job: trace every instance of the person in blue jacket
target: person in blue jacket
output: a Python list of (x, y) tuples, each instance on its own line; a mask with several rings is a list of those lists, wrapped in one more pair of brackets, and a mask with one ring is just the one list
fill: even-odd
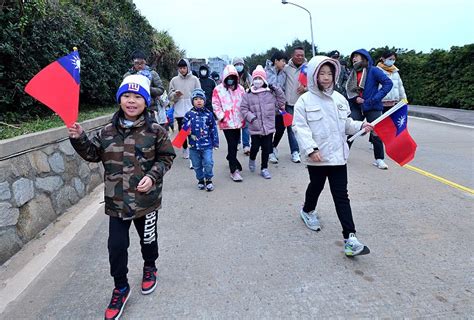
[(206, 97), (204, 90), (197, 88), (192, 91), (191, 96), (191, 100), (194, 107), (186, 113), (183, 119), (183, 123), (189, 124), (191, 130), (189, 135), (190, 157), (198, 182), (198, 189), (202, 190), (213, 191), (214, 187), (212, 182), (213, 174), (213, 149), (219, 147), (219, 143), (217, 126), (212, 112), (205, 107)]
[[(347, 96), (350, 106), (352, 119), (361, 121), (365, 119), (370, 123), (382, 115), (383, 109), (382, 99), (389, 93), (393, 85), (392, 81), (378, 68), (373, 65), (373, 61), (367, 50), (363, 49), (355, 50), (351, 55), (351, 60), (353, 68), (346, 83), (346, 88)], [(384, 160), (384, 149), (383, 144), (379, 137), (373, 132), (371, 132), (370, 140), (374, 147), (374, 160), (373, 165), (381, 169), (389, 169)]]

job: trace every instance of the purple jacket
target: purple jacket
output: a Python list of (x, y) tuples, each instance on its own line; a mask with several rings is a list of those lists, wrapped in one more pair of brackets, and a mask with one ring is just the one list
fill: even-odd
[(267, 135), (275, 132), (275, 112), (276, 108), (284, 107), (286, 100), (283, 91), (278, 87), (270, 86), (272, 90), (267, 90), (259, 92), (255, 92), (254, 88), (252, 87), (250, 92), (247, 92), (244, 96), (241, 105), (241, 112), (244, 118), (248, 123), (248, 128), (251, 135)]

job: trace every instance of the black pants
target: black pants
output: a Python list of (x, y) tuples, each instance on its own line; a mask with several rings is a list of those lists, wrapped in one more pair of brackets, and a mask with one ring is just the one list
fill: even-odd
[[(356, 107), (351, 106), (351, 113), (350, 117), (355, 120), (363, 121), (365, 118), (369, 122), (373, 121), (382, 115), (382, 111), (375, 111), (377, 110), (362, 112), (360, 106)], [(373, 144), (374, 148), (374, 159), (384, 159), (384, 148), (383, 144), (381, 140), (376, 133), (372, 131), (370, 134), (369, 141)], [(353, 142), (347, 142), (350, 148)], [(349, 138), (352, 136), (348, 136), (348, 140)]]
[[(178, 126), (178, 131), (180, 131), (182, 127), (184, 117), (177, 117), (174, 119), (176, 119)], [(183, 149), (187, 149), (188, 148), (188, 144), (187, 142), (188, 138), (187, 137), (183, 144)]]
[(283, 120), (283, 116), (280, 114), (275, 116), (275, 127), (276, 131), (273, 138), (273, 143), (272, 147), (277, 147), (280, 141), (284, 134), (285, 130), (285, 128)]
[(268, 164), (269, 154), (272, 153), (272, 142), (273, 134), (269, 134), (264, 136), (260, 135), (251, 135), (251, 140), (250, 159), (255, 161), (260, 147), (262, 151), (261, 158), (261, 169), (265, 169), (268, 168)]
[(339, 220), (342, 226), (344, 239), (347, 239), (350, 233), (354, 233), (356, 232), (353, 220), (347, 188), (348, 181), (347, 176), (347, 165), (342, 165), (340, 166), (308, 166), (310, 181), (306, 191), (303, 211), (308, 213), (315, 210), (319, 197), (325, 185), (326, 178), (328, 178), (331, 192)]
[[(111, 275), (114, 278), (115, 288), (122, 288), (128, 285), (127, 272), (128, 274), (128, 254), (127, 250), (130, 243), (129, 234), (129, 230), (132, 220), (125, 220), (115, 217), (110, 217), (109, 224), (109, 232), (108, 245), (110, 269)], [(155, 266), (155, 262), (158, 257), (157, 226), (158, 209), (144, 216), (133, 220), (135, 227), (140, 238), (141, 251), (144, 262), (144, 266)]]
[(224, 132), (225, 137), (227, 142), (228, 152), (226, 159), (228, 160), (229, 164), (230, 172), (233, 173), (237, 170), (238, 170), (242, 171), (242, 167), (240, 163), (237, 158), (237, 147), (240, 139), (240, 135), (241, 129), (225, 129)]

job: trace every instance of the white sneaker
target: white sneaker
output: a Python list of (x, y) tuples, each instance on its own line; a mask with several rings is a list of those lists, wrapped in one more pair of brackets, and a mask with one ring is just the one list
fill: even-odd
[(271, 153), (269, 156), (269, 162), (273, 163), (274, 164), (278, 164), (278, 160), (274, 153)]
[(243, 151), (244, 155), (249, 156), (250, 154), (250, 147), (246, 146), (243, 148)]
[(189, 159), (189, 150), (187, 149), (183, 149), (183, 158), (185, 159)]
[(192, 169), (193, 169), (193, 165), (191, 160), (189, 160), (189, 168)]
[(354, 233), (350, 233), (348, 238), (349, 239), (345, 240), (345, 244), (344, 249), (345, 255), (350, 257), (355, 256), (359, 254), (364, 250), (364, 246), (363, 244), (359, 242)]
[(304, 212), (302, 208), (300, 211), (300, 215), (306, 226), (310, 229), (314, 231), (319, 231), (321, 230), (321, 226), (316, 214), (314, 210), (312, 212), (308, 213)]
[(273, 147), (273, 153), (277, 160), (278, 160), (278, 149), (275, 147)]
[(241, 175), (240, 174), (239, 170), (234, 171), (236, 172), (230, 174), (231, 179), (235, 182), (239, 182), (243, 181), (243, 179)]
[(296, 151), (292, 153), (291, 156), (291, 161), (295, 163), (300, 163), (301, 161), (300, 157), (299, 152)]
[(376, 159), (372, 164), (378, 168), (383, 170), (387, 170), (388, 169), (388, 165), (385, 163), (383, 159)]

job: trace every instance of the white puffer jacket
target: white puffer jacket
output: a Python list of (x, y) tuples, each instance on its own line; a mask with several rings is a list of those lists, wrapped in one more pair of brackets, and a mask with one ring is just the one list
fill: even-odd
[[(391, 72), (391, 73), (378, 66), (377, 67), (383, 71), (385, 75), (391, 79), (393, 83), (393, 86), (391, 90), (382, 100), (382, 102), (385, 101), (391, 101), (398, 102), (402, 100), (407, 98), (406, 95), (402, 80), (398, 72), (399, 71)], [(380, 85), (379, 88), (381, 87)]]
[[(304, 153), (303, 162), (308, 165), (319, 166), (323, 166), (346, 165), (349, 152), (349, 148), (346, 141), (348, 134), (354, 134), (360, 130), (363, 122), (354, 120), (348, 117), (350, 113), (349, 105), (346, 99), (339, 93), (333, 90), (327, 92), (323, 92), (319, 90), (315, 81), (315, 77), (321, 65), (326, 62), (332, 63), (336, 67), (335, 78), (336, 83), (340, 68), (338, 61), (324, 56), (314, 56), (308, 64), (307, 74), (308, 78), (308, 92), (304, 93), (297, 101), (294, 107), (293, 129), (295, 133), (300, 148)], [(307, 156), (318, 148), (323, 161), (319, 162), (314, 162)]]

